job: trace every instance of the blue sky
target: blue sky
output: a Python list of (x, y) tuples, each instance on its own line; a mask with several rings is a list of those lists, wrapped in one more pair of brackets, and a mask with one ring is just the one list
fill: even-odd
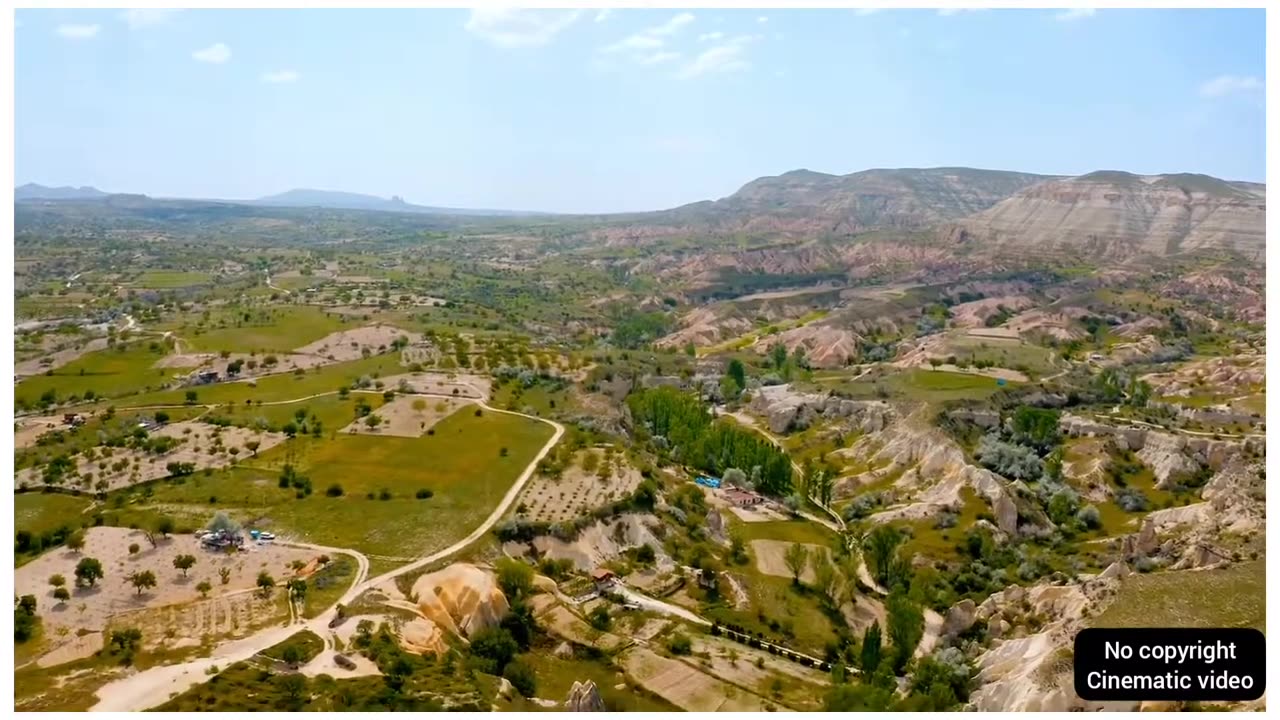
[(419, 204), (574, 212), (651, 210), (727, 195), (755, 177), (801, 168), (841, 174), (869, 168), (957, 165), (1064, 174), (1116, 168), (1140, 173), (1201, 172), (1230, 179), (1261, 181), (1265, 178), (1264, 76), (1265, 18), (1263, 10), (991, 10), (987, 11), (723, 10), (600, 10), (339, 10), (219, 11), (19, 10), (15, 30), (16, 182), (81, 185), (161, 196), (250, 198), (301, 186), (404, 197)]

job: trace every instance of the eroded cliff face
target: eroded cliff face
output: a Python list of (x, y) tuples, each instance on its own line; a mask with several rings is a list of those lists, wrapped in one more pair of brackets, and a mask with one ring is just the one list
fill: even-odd
[(1125, 258), (1142, 254), (1164, 256), (1204, 249), (1230, 249), (1262, 261), (1265, 250), (1265, 197), (1208, 176), (1192, 175), (1139, 176), (1120, 172), (1098, 172), (1076, 178), (1046, 181), (1026, 189), (982, 212), (944, 226), (940, 236), (949, 243), (1047, 253), (1068, 253), (1101, 257)]
[(423, 653), (438, 653), (447, 650), (448, 636), (468, 638), (481, 629), (496, 626), (509, 610), (509, 603), (499, 586), (494, 572), (470, 564), (456, 563), (441, 570), (421, 576), (413, 585), (412, 596), (420, 616), (405, 624), (400, 630), (401, 644), (408, 650)]

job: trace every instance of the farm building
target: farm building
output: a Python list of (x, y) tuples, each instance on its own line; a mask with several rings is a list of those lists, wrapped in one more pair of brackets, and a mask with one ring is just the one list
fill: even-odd
[(74, 413), (70, 413), (68, 414), (64, 414), (63, 419), (64, 424), (75, 427), (85, 424), (86, 420), (84, 416)]
[(724, 497), (736, 506), (742, 507), (756, 505), (763, 502), (764, 498), (756, 493), (734, 488), (724, 491)]
[(616, 581), (616, 575), (611, 571), (604, 568), (597, 568), (591, 575), (593, 582), (598, 589), (609, 587)]

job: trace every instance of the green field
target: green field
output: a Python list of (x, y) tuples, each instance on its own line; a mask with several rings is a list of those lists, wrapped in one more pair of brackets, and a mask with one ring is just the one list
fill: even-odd
[[(334, 439), (299, 438), (224, 471), (154, 485), (147, 497), (141, 489), (132, 491), (130, 508), (162, 507), (171, 514), (195, 523), (221, 509), (243, 519), (258, 519), (260, 525), (319, 544), (356, 549), (368, 553), (408, 558), (444, 547), (468, 534), (489, 514), (553, 431), (546, 423), (485, 410), (480, 418), (468, 407), (436, 424), (434, 435), (406, 438), (338, 434)], [(314, 493), (299, 500), (294, 489), (278, 487), (279, 468), (292, 453), (300, 471), (312, 481)], [(344, 489), (341, 497), (327, 497), (326, 490), (335, 483)], [(434, 492), (428, 500), (414, 497), (420, 488)], [(384, 489), (391, 493), (391, 499), (378, 499)], [(499, 456), (502, 446), (508, 449), (506, 457)]]
[(319, 367), (300, 375), (289, 373), (268, 376), (257, 379), (256, 386), (246, 381), (220, 383), (202, 387), (155, 392), (129, 398), (124, 404), (129, 406), (180, 405), (184, 403), (186, 390), (193, 389), (197, 391), (197, 404), (243, 403), (247, 400), (268, 402), (293, 401), (312, 395), (334, 392), (344, 385), (348, 386), (363, 376), (374, 378), (403, 372), (399, 354), (385, 354), (369, 358)]
[(161, 387), (171, 382), (175, 375), (184, 374), (182, 370), (157, 368), (153, 367), (166, 353), (162, 346), (143, 342), (125, 345), (89, 353), (47, 375), (40, 375), (26, 378), (15, 387), (15, 401), (19, 407), (36, 405), (44, 393), (53, 389), (59, 402), (73, 396), (82, 397), (86, 391), (93, 391), (97, 396), (112, 398)]
[(207, 273), (174, 271), (152, 270), (143, 273), (135, 282), (134, 286), (150, 289), (172, 289), (211, 284), (213, 277)]
[[(802, 384), (799, 388), (809, 390), (836, 390), (855, 399), (896, 398), (937, 403), (950, 400), (969, 399), (984, 399), (1001, 388), (996, 379), (981, 375), (929, 369), (911, 369), (897, 372), (878, 379), (837, 380)], [(1013, 386), (1019, 384), (1009, 381), (1005, 386)], [(840, 377), (829, 373), (825, 378)]]
[(294, 420), (297, 412), (304, 410), (308, 419), (313, 416), (319, 420), (325, 432), (340, 430), (355, 419), (355, 406), (360, 399), (375, 411), (384, 404), (383, 395), (377, 392), (354, 392), (344, 399), (335, 394), (292, 402), (272, 405), (252, 405), (232, 402), (217, 407), (211, 413), (212, 417), (227, 418), (235, 424), (251, 428), (262, 421), (277, 429)]
[(1138, 574), (1125, 578), (1114, 600), (1091, 624), (1095, 627), (1248, 627), (1265, 631), (1266, 567), (1263, 559), (1226, 568), (1203, 571), (1173, 571), (1146, 575)]
[(758, 539), (774, 540), (788, 542), (813, 544), (829, 547), (835, 537), (835, 533), (822, 525), (802, 519), (761, 522), (736, 522), (732, 525), (746, 543)]
[(220, 322), (228, 326), (204, 330), (194, 328), (178, 333), (193, 351), (268, 352), (282, 352), (292, 350), (316, 341), (331, 333), (354, 327), (350, 324), (344, 324), (339, 316), (328, 314), (317, 308), (306, 306), (282, 306), (265, 311), (252, 312), (248, 321), (235, 317), (223, 318)]

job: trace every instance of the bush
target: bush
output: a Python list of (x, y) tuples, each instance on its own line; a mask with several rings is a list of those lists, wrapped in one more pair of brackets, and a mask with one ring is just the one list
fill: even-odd
[(326, 493), (327, 497), (339, 497), (344, 494), (344, 490), (340, 484), (334, 483), (327, 488)]
[(421, 488), (416, 491), (415, 496), (418, 499), (427, 499), (431, 498), (434, 494), (432, 490), (425, 488)]
[(676, 655), (689, 655), (692, 651), (692, 647), (690, 639), (682, 633), (677, 633), (670, 638), (667, 646), (669, 651)]
[(379, 500), (386, 501), (392, 499), (392, 494), (389, 490), (384, 488), (379, 492), (378, 496)]
[(1092, 529), (1096, 529), (1101, 526), (1100, 511), (1093, 505), (1086, 505), (1077, 512), (1077, 520), (1083, 524), (1087, 528)]
[(507, 664), (502, 676), (507, 679), (520, 694), (525, 697), (533, 697), (536, 693), (537, 688), (535, 672), (527, 664), (517, 658)]

